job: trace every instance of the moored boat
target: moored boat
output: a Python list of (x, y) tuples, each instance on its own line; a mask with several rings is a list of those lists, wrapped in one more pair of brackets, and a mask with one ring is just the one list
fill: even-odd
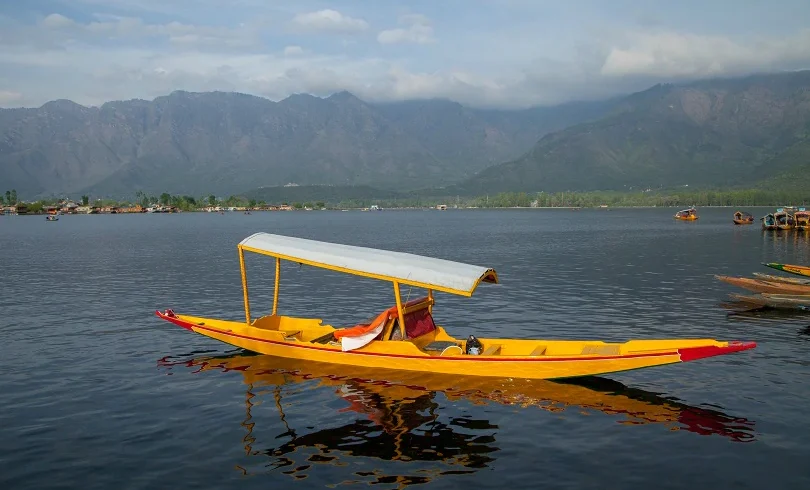
[(804, 231), (810, 230), (810, 211), (808, 211), (803, 207), (794, 213), (795, 225), (796, 229)]
[(763, 293), (755, 295), (751, 295), (729, 294), (731, 298), (744, 303), (773, 308), (810, 311), (810, 295), (788, 295), (778, 294)]
[(740, 277), (734, 277), (719, 275), (714, 275), (717, 279), (732, 285), (737, 286), (752, 291), (762, 293), (802, 294), (810, 294), (810, 285), (800, 284), (791, 284), (782, 282), (768, 281), (759, 279)]
[(810, 267), (792, 264), (788, 264), (772, 262), (767, 263), (763, 263), (762, 265), (778, 270), (792, 274), (806, 276), (810, 276)]
[(769, 213), (761, 218), (763, 230), (777, 230), (777, 225), (775, 217), (773, 213)]
[(779, 208), (776, 213), (773, 214), (777, 230), (791, 230), (794, 228), (795, 222), (794, 216), (789, 212), (783, 208)]
[(792, 277), (780, 276), (770, 274), (766, 274), (758, 272), (754, 272), (753, 275), (758, 278), (768, 281), (775, 282), (782, 282), (792, 284), (805, 284), (810, 285), (810, 278), (806, 279), (796, 277)]
[(693, 221), (699, 219), (696, 208), (693, 205), (692, 207), (678, 211), (674, 216), (675, 220)]
[(737, 225), (744, 225), (751, 224), (755, 221), (753, 215), (747, 212), (740, 211), (736, 211), (733, 216), (733, 223)]
[[(157, 316), (193, 332), (254, 352), (287, 358), (372, 368), (384, 368), (466, 376), (492, 376), (528, 379), (552, 379), (593, 375), (689, 361), (756, 348), (755, 342), (721, 341), (710, 339), (659, 339), (606, 342), (595, 340), (537, 340), (498, 338), (455, 338), (433, 321), (434, 291), (470, 297), (481, 283), (499, 283), (495, 269), (410, 254), (256, 232), (238, 243), (244, 302), (245, 321), (237, 321), (178, 314), (170, 309), (154, 312)], [(395, 304), (381, 312), (373, 319), (350, 327), (336, 328), (317, 318), (303, 318), (278, 315), (278, 307), (281, 260), (352, 275), (390, 282), (393, 286)], [(251, 318), (247, 278), (244, 257), (246, 251), (275, 258), (275, 281), (272, 314)], [(427, 296), (407, 302), (401, 300), (400, 285), (426, 289)]]

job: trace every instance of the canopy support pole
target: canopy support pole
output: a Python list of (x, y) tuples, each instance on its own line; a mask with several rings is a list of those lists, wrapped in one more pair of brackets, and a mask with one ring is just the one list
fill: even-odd
[(393, 282), (396, 304), (399, 320), (400, 330), (404, 338), (405, 335), (405, 329), (404, 312), (401, 297), (399, 283), (396, 281)]
[(277, 257), (275, 263), (275, 278), (274, 289), (273, 304), (272, 315), (276, 316), (277, 312), (278, 298), (279, 293), (280, 271), (280, 258)]
[(429, 302), (428, 310), (432, 315), (433, 303), (433, 291), (432, 289), (428, 289), (428, 294)]
[(242, 285), (243, 289), (244, 303), (246, 322), (249, 326), (250, 322), (250, 308), (249, 301), (248, 288), (246, 274), (246, 268), (244, 258), (244, 254), (243, 250), (240, 246), (238, 249), (241, 275)]

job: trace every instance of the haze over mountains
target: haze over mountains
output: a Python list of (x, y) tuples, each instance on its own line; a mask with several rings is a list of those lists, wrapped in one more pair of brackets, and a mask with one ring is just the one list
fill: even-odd
[(236, 194), (263, 186), (296, 184), (366, 185), (388, 190), (431, 189), (436, 193), (480, 194), (485, 192), (620, 189), (683, 185), (698, 186), (732, 186), (783, 175), (804, 176), (810, 154), (810, 71), (696, 82), (683, 85), (660, 85), (623, 98), (523, 110), (475, 110), (447, 100), (427, 100), (371, 105), (344, 91), (325, 98), (297, 94), (279, 102), (237, 93), (193, 93), (178, 91), (152, 101), (138, 100), (110, 102), (98, 107), (85, 107), (66, 100), (52, 101), (38, 108), (0, 109), (0, 189), (15, 188), (20, 196), (90, 193), (97, 195), (128, 197), (137, 192), (185, 194)]

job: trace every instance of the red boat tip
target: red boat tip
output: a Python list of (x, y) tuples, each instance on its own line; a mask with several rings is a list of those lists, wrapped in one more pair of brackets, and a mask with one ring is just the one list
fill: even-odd
[(729, 354), (755, 348), (757, 344), (752, 341), (730, 341), (726, 347), (708, 346), (684, 348), (678, 350), (682, 363), (713, 356)]

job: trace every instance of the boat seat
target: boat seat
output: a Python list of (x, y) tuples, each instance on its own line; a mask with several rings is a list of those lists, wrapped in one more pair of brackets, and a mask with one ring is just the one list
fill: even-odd
[(620, 355), (620, 346), (616, 345), (585, 345), (582, 349), (581, 354), (602, 355)]
[(499, 354), (502, 346), (501, 344), (493, 344), (488, 347), (483, 351), (481, 355), (488, 356), (496, 355)]
[(529, 356), (536, 356), (545, 355), (546, 350), (548, 346), (543, 345), (536, 347), (530, 354), (529, 352)]
[(293, 331), (283, 331), (285, 340), (296, 340), (296, 336), (301, 334), (301, 330), (297, 330)]

